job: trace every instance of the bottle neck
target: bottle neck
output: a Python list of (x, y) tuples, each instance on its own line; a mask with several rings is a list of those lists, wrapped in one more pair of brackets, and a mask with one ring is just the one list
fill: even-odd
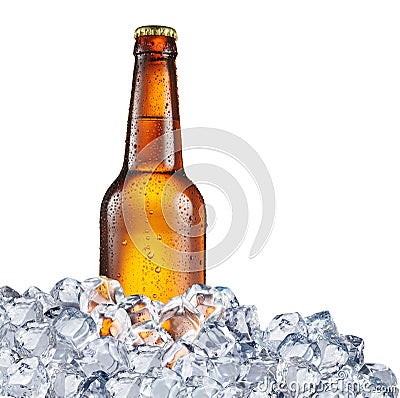
[(130, 170), (134, 170), (150, 172), (173, 172), (182, 168), (182, 157), (179, 110), (175, 59), (177, 55), (175, 41), (172, 37), (158, 36), (143, 36), (137, 38), (134, 51), (135, 57), (135, 64), (129, 113), (124, 167)]

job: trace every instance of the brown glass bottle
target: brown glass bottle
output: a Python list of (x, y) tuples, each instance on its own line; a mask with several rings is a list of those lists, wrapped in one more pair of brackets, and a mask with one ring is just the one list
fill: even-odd
[(124, 162), (120, 174), (107, 191), (101, 204), (100, 229), (100, 274), (119, 280), (123, 287), (126, 295), (143, 294), (153, 299), (165, 302), (174, 296), (182, 294), (192, 284), (205, 282), (205, 232), (206, 226), (204, 202), (200, 192), (185, 174), (183, 169), (175, 58), (177, 54), (175, 41), (176, 33), (172, 28), (151, 26), (138, 28), (135, 32), (135, 59)]

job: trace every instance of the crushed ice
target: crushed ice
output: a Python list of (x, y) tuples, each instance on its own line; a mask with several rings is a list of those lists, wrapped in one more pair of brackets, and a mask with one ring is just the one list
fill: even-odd
[(340, 397), (371, 398), (396, 397), (398, 393), (396, 376), (389, 368), (381, 364), (365, 363), (363, 354), (364, 342), (360, 337), (340, 334), (329, 312), (325, 311), (306, 317), (296, 313), (281, 314), (273, 318), (265, 331), (260, 328), (256, 307), (240, 305), (230, 288), (193, 285), (182, 297), (176, 297), (164, 304), (139, 295), (125, 297), (122, 289), (117, 281), (95, 276), (82, 282), (69, 278), (58, 281), (49, 294), (31, 286), (23, 295), (6, 286), (0, 288), (0, 395), (12, 397), (56, 398), (61, 397), (176, 398), (249, 398), (270, 397), (335, 398)]

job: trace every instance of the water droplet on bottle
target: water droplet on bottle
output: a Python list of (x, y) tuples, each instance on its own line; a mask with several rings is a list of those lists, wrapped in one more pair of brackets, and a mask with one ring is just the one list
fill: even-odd
[(157, 298), (157, 294), (153, 293), (155, 294), (152, 295), (155, 300)]
[(152, 210), (150, 210), (149, 213), (151, 215), (155, 212)]
[(127, 246), (127, 242), (128, 244), (127, 240), (123, 240), (122, 243), (123, 246)]
[(162, 240), (162, 238), (161, 234), (158, 234), (157, 238), (158, 240)]
[(158, 273), (162, 272), (161, 271), (161, 267), (159, 266), (158, 266), (155, 268), (155, 272)]
[(155, 251), (152, 251), (148, 253), (147, 256), (150, 260), (151, 259), (153, 258), (155, 253), (153, 252)]

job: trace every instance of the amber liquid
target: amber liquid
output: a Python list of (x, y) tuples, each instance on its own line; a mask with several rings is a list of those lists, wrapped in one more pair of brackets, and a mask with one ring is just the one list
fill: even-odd
[(137, 39), (135, 50), (136, 57), (124, 165), (120, 174), (107, 191), (102, 203), (100, 222), (101, 237), (100, 274), (119, 280), (123, 287), (126, 295), (143, 294), (155, 300), (166, 302), (171, 298), (182, 293), (194, 283), (205, 283), (205, 239), (206, 219), (203, 199), (199, 191), (186, 175), (182, 167), (181, 143), (175, 63), (176, 51), (174, 38), (159, 36), (144, 36)]

